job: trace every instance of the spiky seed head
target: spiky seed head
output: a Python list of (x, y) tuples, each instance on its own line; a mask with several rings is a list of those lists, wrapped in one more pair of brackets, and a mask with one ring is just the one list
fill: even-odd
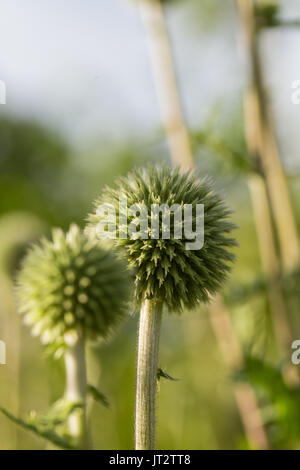
[(24, 317), (25, 322), (31, 326), (34, 335), (39, 335), (44, 344), (62, 345), (79, 334), (83, 334), (88, 339), (97, 339), (101, 337), (107, 337), (110, 332), (126, 314), (126, 304), (129, 294), (129, 275), (124, 262), (116, 258), (115, 254), (99, 246), (99, 241), (83, 233), (74, 223), (66, 234), (60, 229), (54, 229), (52, 233), (52, 240), (42, 239), (39, 244), (33, 245), (23, 262), (18, 278), (16, 291), (18, 300), (18, 310)]
[[(134, 170), (125, 177), (117, 179), (116, 187), (112, 188), (106, 187), (100, 197), (95, 203), (96, 210), (89, 218), (89, 230), (97, 231), (97, 226), (105, 216), (98, 208), (104, 204), (112, 205), (116, 213), (117, 228), (115, 241), (117, 245), (123, 248), (130, 266), (136, 270), (135, 297), (139, 304), (145, 298), (164, 303), (173, 311), (179, 311), (183, 308), (193, 308), (200, 302), (206, 302), (211, 294), (215, 294), (221, 287), (226, 277), (234, 257), (229, 249), (237, 243), (228, 235), (235, 226), (229, 219), (230, 212), (223, 201), (212, 189), (212, 183), (207, 179), (199, 179), (199, 175), (195, 172), (180, 173), (179, 169), (170, 169), (166, 167), (151, 166), (146, 169)], [(191, 204), (193, 209), (193, 223), (195, 222), (196, 204), (204, 204), (204, 245), (202, 249), (194, 250), (185, 249), (187, 240), (184, 236), (180, 239), (174, 238), (174, 223), (175, 217), (171, 218), (170, 239), (162, 239), (161, 234), (162, 223), (160, 226), (160, 235), (158, 239), (151, 238), (151, 204), (166, 204), (170, 207), (174, 204), (179, 204), (182, 212), (185, 204)], [(145, 205), (148, 213), (148, 239), (138, 238), (120, 238), (119, 234), (124, 232), (124, 219), (128, 226), (137, 217), (127, 212), (123, 205), (118, 204), (120, 195), (125, 195), (127, 199), (127, 207)]]

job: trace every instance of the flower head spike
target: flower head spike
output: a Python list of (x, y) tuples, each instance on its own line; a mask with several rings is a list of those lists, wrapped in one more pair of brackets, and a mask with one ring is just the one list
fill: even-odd
[(17, 292), (19, 308), (19, 312), (25, 316), (25, 322), (32, 326), (33, 334), (40, 335), (43, 343), (48, 344), (63, 344), (68, 337), (81, 333), (88, 339), (96, 339), (107, 336), (113, 328), (125, 314), (125, 305), (128, 298), (129, 288), (129, 276), (123, 263), (111, 252), (99, 246), (100, 242), (82, 233), (76, 225), (72, 225), (67, 235), (60, 229), (53, 229), (52, 242), (45, 239), (33, 246), (24, 260), (18, 278)]
[[(172, 310), (178, 311), (184, 308), (193, 308), (200, 302), (204, 302), (222, 286), (234, 257), (229, 248), (236, 244), (229, 234), (235, 226), (229, 219), (230, 212), (226, 207), (223, 201), (212, 189), (211, 183), (206, 179), (200, 179), (196, 172), (179, 173), (179, 169), (172, 170), (166, 167), (149, 167), (146, 169), (134, 170), (124, 178), (119, 178), (115, 189), (106, 187), (101, 196), (96, 202), (96, 212), (89, 217), (89, 228), (97, 232), (99, 225), (106, 221), (106, 216), (100, 207), (112, 207), (116, 214), (116, 243), (124, 248), (127, 259), (136, 272), (136, 299), (140, 304), (145, 298), (164, 303)], [(196, 225), (196, 204), (204, 204), (204, 245), (199, 249), (186, 249), (189, 240), (184, 229), (186, 222), (184, 211), (188, 204), (192, 209), (192, 227)], [(170, 218), (170, 235), (168, 239), (163, 235), (164, 221), (162, 214), (157, 213), (153, 215), (152, 204), (166, 205), (176, 207)], [(141, 216), (143, 206), (147, 211), (147, 224), (141, 228), (140, 218), (127, 208), (134, 207)], [(130, 224), (134, 224), (141, 230), (131, 237), (127, 233), (127, 238), (123, 235)], [(153, 237), (153, 221), (159, 220), (158, 229)], [(120, 202), (120, 197), (126, 198), (127, 209)], [(182, 237), (175, 236), (176, 229), (181, 228)]]

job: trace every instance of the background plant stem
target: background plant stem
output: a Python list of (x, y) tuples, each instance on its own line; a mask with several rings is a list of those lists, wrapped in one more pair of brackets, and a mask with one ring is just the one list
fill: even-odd
[(159, 345), (162, 311), (162, 305), (146, 299), (141, 306), (138, 340), (137, 376), (136, 399), (135, 445), (136, 450), (151, 450), (155, 448), (155, 404), (157, 385), (157, 377), (158, 363)]
[[(275, 333), (279, 346), (281, 357), (286, 358), (289, 353), (293, 337), (287, 305), (282, 286), (280, 275), (291, 271), (298, 266), (300, 257), (299, 244), (294, 211), (290, 199), (289, 192), (274, 132), (273, 124), (265, 91), (263, 72), (259, 50), (259, 33), (256, 22), (255, 0), (237, 0), (237, 4), (245, 47), (244, 48), (249, 70), (249, 82), (244, 94), (244, 124), (246, 141), (249, 155), (258, 162), (262, 170), (262, 175), (254, 174), (247, 179), (251, 196), (258, 239), (263, 269), (268, 281), (268, 294), (273, 317)], [(283, 370), (284, 376), (288, 382), (297, 383), (299, 378), (296, 368), (289, 364)], [(276, 245), (276, 234), (278, 238), (281, 260)], [(273, 228), (272, 215), (275, 223)]]
[(75, 411), (68, 419), (68, 425), (70, 434), (74, 439), (78, 445), (79, 448), (84, 449), (88, 447), (86, 415), (86, 391), (87, 387), (85, 353), (85, 341), (81, 335), (73, 345), (69, 346), (65, 354), (66, 380), (66, 390), (65, 395), (68, 400), (72, 402), (82, 402), (83, 407)]
[(173, 60), (166, 27), (162, 5), (160, 0), (141, 0), (139, 3), (140, 13), (146, 36), (156, 90), (164, 127), (174, 164), (179, 166), (185, 171), (194, 166), (192, 154), (187, 130), (183, 119), (180, 101), (173, 64)]
[(255, 134), (252, 151), (261, 162), (264, 171), (279, 241), (282, 261), (284, 270), (289, 271), (294, 269), (299, 264), (300, 254), (295, 218), (276, 140), (272, 121), (265, 92), (264, 80), (259, 51), (259, 35), (257, 29), (255, 13), (255, 0), (237, 0), (237, 4), (245, 47), (245, 54), (248, 60), (249, 74), (249, 81), (244, 102), (246, 121), (248, 116), (255, 127)]
[(285, 356), (292, 342), (292, 334), (288, 319), (287, 307), (283, 293), (280, 278), (280, 263), (277, 252), (275, 239), (273, 231), (271, 215), (265, 182), (263, 178), (258, 174), (253, 173), (248, 179), (248, 184), (252, 201), (256, 230), (263, 270), (267, 280), (267, 285), (270, 307), (273, 314), (273, 319), (275, 335), (278, 340), (280, 352), (280, 357)]

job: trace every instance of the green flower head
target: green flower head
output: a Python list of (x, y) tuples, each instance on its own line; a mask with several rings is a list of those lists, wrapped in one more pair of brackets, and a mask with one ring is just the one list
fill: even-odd
[(129, 281), (130, 277), (123, 262), (117, 259), (113, 253), (99, 246), (99, 241), (83, 234), (77, 226), (73, 224), (66, 235), (61, 229), (53, 229), (52, 241), (42, 239), (40, 243), (33, 246), (23, 261), (22, 267), (19, 273), (16, 292), (18, 298), (19, 312), (24, 315), (25, 322), (32, 326), (33, 335), (40, 335), (43, 343), (52, 345), (63, 344), (74, 335), (82, 334), (88, 339), (97, 339), (101, 337), (107, 337), (110, 332), (126, 314), (125, 306), (129, 295)]
[[(115, 188), (105, 188), (101, 196), (95, 203), (96, 210), (89, 218), (89, 230), (94, 230), (99, 237), (99, 225), (103, 226), (108, 219), (103, 207), (107, 207), (115, 213), (116, 236), (114, 238), (117, 245), (122, 247), (130, 266), (134, 268), (136, 275), (135, 288), (135, 297), (140, 304), (145, 298), (164, 303), (172, 310), (179, 311), (185, 308), (193, 308), (200, 302), (208, 301), (210, 294), (216, 293), (222, 286), (234, 257), (229, 248), (236, 244), (229, 234), (235, 226), (229, 219), (230, 212), (220, 197), (213, 192), (211, 183), (206, 179), (200, 179), (196, 172), (180, 173), (179, 169), (172, 170), (166, 167), (154, 167), (138, 170), (134, 170), (125, 177), (118, 179)], [(187, 249), (190, 238), (185, 231), (186, 220), (184, 214), (186, 205), (192, 208), (192, 225), (194, 229), (197, 224), (197, 205), (203, 205), (204, 245), (198, 249)], [(153, 205), (159, 206), (164, 204), (177, 209), (170, 213), (169, 226), (170, 230), (168, 240), (163, 234), (164, 225), (163, 210), (153, 214)], [(132, 236), (126, 236), (126, 226), (128, 231), (133, 224), (141, 230)], [(140, 214), (146, 209), (147, 215), (147, 224), (141, 224)], [(120, 204), (120, 197), (126, 198), (127, 206)], [(159, 219), (159, 230), (153, 228), (154, 224)], [(177, 228), (181, 229), (182, 236), (175, 235)], [(134, 207), (134, 211), (127, 209)]]

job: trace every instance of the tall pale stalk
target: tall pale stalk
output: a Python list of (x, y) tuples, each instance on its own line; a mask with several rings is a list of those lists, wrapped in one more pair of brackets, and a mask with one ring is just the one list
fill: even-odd
[[(266, 276), (268, 285), (268, 293), (271, 309), (274, 314), (273, 318), (276, 336), (283, 353), (290, 346), (292, 337), (289, 324), (287, 320), (288, 316), (280, 280), (281, 265), (277, 250), (273, 225), (272, 220), (272, 214), (268, 189), (265, 178), (260, 173), (252, 173), (248, 178), (248, 183), (252, 204), (255, 224), (263, 270)], [(257, 117), (255, 104), (246, 93), (244, 108), (244, 125), (246, 142), (249, 155), (254, 161), (258, 158), (261, 162), (260, 135), (260, 126)]]
[(274, 323), (275, 335), (278, 340), (282, 355), (284, 354), (290, 346), (292, 341), (292, 335), (289, 323), (287, 320), (288, 316), (285, 300), (283, 295), (280, 277), (280, 266), (275, 242), (269, 204), (265, 183), (262, 177), (257, 174), (253, 174), (248, 179), (248, 184), (252, 201), (256, 231), (258, 239), (260, 254), (264, 271), (267, 281), (268, 294), (271, 310), (274, 314), (273, 319)]
[[(176, 81), (170, 45), (161, 0), (140, 0), (139, 6), (146, 36), (157, 94), (161, 112), (161, 116), (169, 146), (172, 161), (174, 165), (179, 165), (183, 171), (194, 167), (194, 162), (186, 126), (182, 113), (180, 99)], [(256, 397), (249, 384), (242, 385), (234, 385), (237, 404), (249, 442), (255, 447), (263, 449), (268, 448), (268, 440), (261, 419)], [(242, 352), (236, 337), (229, 314), (222, 300), (220, 296), (211, 304), (211, 319), (214, 330), (221, 347), (226, 343), (225, 358), (235, 356), (235, 350), (240, 351), (237, 355), (240, 361), (234, 361), (235, 366), (242, 366)], [(227, 326), (226, 333), (223, 328), (224, 318)], [(233, 366), (233, 363), (228, 363), (229, 367)], [(221, 316), (217, 313), (223, 312)]]
[(191, 152), (188, 134), (182, 114), (179, 96), (173, 64), (172, 55), (164, 17), (163, 8), (160, 0), (139, 0), (139, 5), (140, 13), (146, 36), (156, 91), (163, 123), (168, 142), (174, 165), (178, 165), (184, 170), (194, 167), (193, 157)]
[[(263, 76), (259, 52), (258, 37), (254, 10), (255, 4), (253, 0), (237, 0), (238, 7), (249, 70), (249, 83), (245, 91), (244, 102), (244, 115), (246, 139), (249, 155), (260, 163), (263, 170), (263, 175), (252, 175), (248, 180), (252, 201), (261, 257), (264, 271), (268, 281), (268, 291), (271, 309), (274, 314), (273, 318), (276, 336), (282, 353), (285, 357), (290, 349), (292, 341), (292, 333), (289, 321), (287, 308), (280, 279), (280, 271), (287, 272), (292, 270), (299, 264), (300, 258), (299, 246), (295, 220), (284, 173), (274, 133), (273, 126), (264, 89)], [(287, 381), (294, 381), (298, 380), (296, 368), (288, 367), (284, 371)], [(278, 256), (272, 220), (273, 215), (281, 253), (281, 262)]]
[(259, 37), (256, 24), (255, 13), (255, 4), (254, 0), (237, 0), (237, 4), (240, 18), (245, 47), (245, 53), (248, 61), (249, 75), (249, 81), (248, 86), (245, 92), (245, 115), (251, 114), (252, 119), (256, 126), (256, 135), (257, 155), (261, 160), (265, 175), (279, 241), (283, 266), (286, 271), (294, 269), (299, 263), (300, 257), (299, 244), (294, 213), (292, 207), (285, 177), (274, 133), (273, 125), (268, 106), (264, 88), (263, 76), (259, 51)]

